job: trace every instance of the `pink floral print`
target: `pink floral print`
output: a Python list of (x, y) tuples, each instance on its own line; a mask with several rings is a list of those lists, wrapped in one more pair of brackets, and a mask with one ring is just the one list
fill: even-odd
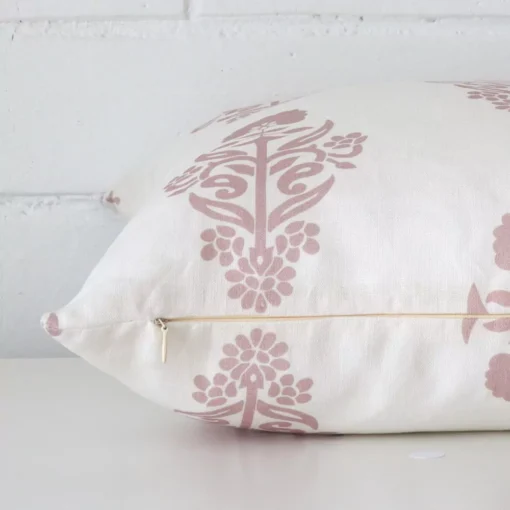
[(472, 81), (474, 82), (464, 82), (454, 83), (458, 87), (468, 89), (468, 99), (480, 100), (481, 99), (490, 102), (496, 109), (510, 111), (510, 82)]
[[(230, 285), (227, 297), (239, 301), (241, 309), (264, 313), (271, 307), (278, 307), (284, 298), (293, 294), (293, 281), (297, 275), (295, 267), (304, 255), (311, 256), (320, 252), (319, 225), (296, 218), (318, 204), (329, 192), (335, 181), (333, 170), (356, 169), (351, 160), (360, 154), (367, 137), (357, 131), (342, 136), (333, 134), (334, 123), (328, 119), (318, 127), (304, 125), (308, 112), (296, 109), (276, 113), (245, 125), (226, 137), (218, 148), (198, 157), (190, 168), (167, 184), (165, 191), (171, 198), (187, 192), (190, 204), (197, 211), (217, 222), (216, 226), (204, 230), (201, 234), (202, 241), (201, 258), (206, 261), (218, 260), (219, 264), (226, 269), (225, 278)], [(235, 199), (249, 195), (253, 208), (246, 208)], [(198, 186), (201, 194), (190, 191)], [(327, 171), (328, 177), (319, 179)]]
[(503, 399), (510, 402), (510, 354), (498, 354), (491, 359), (489, 365), (489, 369), (486, 373), (486, 387), (491, 390), (494, 397)]
[(201, 256), (203, 260), (209, 261), (219, 257), (219, 261), (222, 266), (230, 266), (234, 260), (234, 256), (231, 252), (232, 250), (236, 253), (241, 253), (244, 245), (244, 239), (241, 237), (236, 237), (236, 232), (233, 228), (226, 226), (218, 226), (214, 229), (207, 229), (202, 232), (201, 239), (206, 243), (201, 250)]
[(244, 335), (238, 335), (234, 344), (230, 343), (225, 345), (222, 352), (227, 356), (220, 361), (220, 368), (229, 372), (232, 379), (241, 381), (246, 385), (249, 370), (252, 366), (252, 361), (257, 362), (257, 367), (268, 381), (274, 380), (277, 375), (277, 371), (287, 371), (290, 367), (288, 360), (281, 358), (288, 352), (288, 347), (284, 342), (276, 343), (276, 336), (272, 333), (267, 333), (263, 335), (261, 330), (257, 329), (252, 331), (250, 338)]
[(218, 373), (213, 376), (212, 382), (204, 376), (195, 376), (194, 383), (199, 391), (192, 394), (192, 396), (195, 401), (204, 404), (208, 407), (214, 407), (223, 405), (227, 402), (228, 398), (237, 396), (237, 389), (234, 381), (230, 382), (227, 376), (221, 373)]
[[(277, 341), (276, 334), (258, 329), (252, 329), (249, 335), (239, 334), (232, 343), (226, 343), (222, 350), (224, 356), (219, 363), (220, 371), (210, 378), (200, 374), (194, 378), (194, 384), (197, 389), (192, 395), (194, 400), (210, 409), (202, 412), (176, 411), (183, 414), (209, 422), (227, 425), (237, 425), (242, 428), (258, 428), (262, 430), (301, 433), (318, 430), (318, 423), (315, 418), (294, 408), (312, 401), (310, 391), (314, 384), (312, 379), (306, 378), (296, 381), (294, 376), (288, 372), (291, 366), (286, 356), (289, 350), (287, 343)], [(264, 422), (257, 426), (253, 425), (256, 419)]]
[(230, 124), (271, 107), (281, 104), (281, 101), (274, 101), (266, 104), (258, 104), (240, 108), (228, 110), (204, 124), (193, 130), (192, 133), (198, 132), (206, 128), (215, 123), (223, 123)]
[(313, 386), (313, 381), (308, 378), (296, 382), (294, 376), (290, 374), (286, 374), (280, 378), (279, 383), (275, 382), (271, 383), (268, 393), (270, 397), (276, 398), (277, 404), (288, 406), (294, 406), (299, 403), (308, 403), (311, 399), (311, 395), (307, 391)]
[(228, 296), (233, 299), (241, 299), (241, 304), (244, 310), (254, 308), (257, 312), (262, 313), (267, 310), (267, 305), (279, 306), (281, 302), (281, 297), (291, 295), (294, 287), (288, 282), (296, 276), (295, 270), (291, 267), (284, 267), (283, 259), (278, 257), (268, 260), (267, 270), (259, 271), (252, 266), (247, 258), (243, 258), (239, 259), (239, 266), (240, 270), (231, 270), (227, 272), (225, 276), (226, 280), (235, 284), (228, 290)]
[(505, 214), (502, 218), (502, 224), (493, 231), (496, 239), (493, 245), (495, 256), (495, 262), (498, 267), (504, 270), (510, 270), (510, 214)]
[(210, 120), (192, 131), (192, 133), (196, 133), (205, 129), (215, 123), (221, 123), (230, 124), (270, 108), (287, 103), (291, 101), (299, 99), (304, 96), (297, 96), (292, 98), (283, 100), (277, 100), (267, 103), (262, 103), (234, 109), (228, 110)]
[[(493, 247), (495, 255), (495, 262), (498, 267), (504, 270), (510, 270), (510, 214), (505, 214), (502, 218), (502, 224), (495, 228), (494, 232), (495, 240)], [(473, 284), (468, 297), (468, 306), (467, 313), (473, 315), (479, 315), (488, 314), (486, 307), (475, 284)], [(485, 299), (485, 304), (495, 303), (501, 306), (510, 308), (510, 291), (500, 289), (489, 292)], [(510, 318), (503, 317), (484, 322), (483, 327), (492, 332), (501, 332), (510, 331)], [(475, 324), (479, 321), (475, 318), (465, 318), (462, 326), (464, 342), (468, 343)]]
[[(471, 288), (468, 296), (467, 305), (467, 314), (472, 315), (482, 315), (488, 313), (482, 301), (478, 289), (474, 283)], [(464, 341), (466, 344), (469, 342), (471, 334), (475, 325), (478, 321), (478, 319), (469, 317), (463, 319), (462, 324), (462, 333)]]
[[(490, 360), (489, 369), (486, 373), (486, 387), (492, 392), (495, 397), (510, 401), (510, 354), (501, 353), (496, 355)], [(502, 219), (502, 224), (494, 230), (495, 241), (493, 245), (496, 265), (503, 270), (510, 270), (509, 256), (510, 252), (510, 214), (505, 214)], [(469, 293), (467, 311), (468, 315), (482, 315), (489, 314), (485, 305), (475, 284), (473, 284)], [(510, 317), (501, 317), (494, 319), (488, 318), (482, 322), (482, 326), (489, 331), (499, 333), (510, 331)], [(488, 293), (485, 299), (486, 304), (495, 303), (503, 308), (510, 308), (510, 290), (498, 289)], [(479, 318), (466, 317), (462, 322), (462, 333), (465, 343), (469, 342), (473, 330)]]
[(314, 238), (320, 233), (320, 227), (314, 223), (307, 223), (304, 221), (298, 221), (290, 223), (285, 229), (284, 232), (276, 238), (275, 244), (277, 253), (283, 256), (288, 262), (297, 262), (300, 258), (302, 252), (310, 255), (314, 255), (319, 251), (320, 247), (319, 242)]

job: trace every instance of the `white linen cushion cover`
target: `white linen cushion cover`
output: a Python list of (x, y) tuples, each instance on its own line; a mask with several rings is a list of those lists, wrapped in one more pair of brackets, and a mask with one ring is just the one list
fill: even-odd
[[(105, 197), (131, 219), (75, 297), (66, 307), (43, 317), (44, 328), (63, 345), (151, 400), (203, 421), (274, 431), (359, 433), (415, 431), (510, 429), (510, 259), (510, 82), (466, 82), (376, 85), (351, 87), (225, 112), (175, 144), (150, 170), (134, 173)], [(162, 330), (167, 328), (168, 350), (165, 364), (161, 360)]]

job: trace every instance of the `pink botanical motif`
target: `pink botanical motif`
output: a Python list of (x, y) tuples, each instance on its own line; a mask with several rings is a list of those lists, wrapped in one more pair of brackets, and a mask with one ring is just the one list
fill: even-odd
[(510, 354), (502, 354), (504, 353), (495, 355), (489, 362), (489, 369), (486, 373), (486, 387), (492, 391), (493, 396), (504, 399), (510, 403)]
[(318, 430), (318, 423), (315, 418), (296, 409), (296, 406), (310, 402), (312, 398), (309, 392), (313, 385), (313, 380), (309, 378), (296, 381), (294, 376), (289, 373), (290, 364), (285, 356), (289, 349), (286, 343), (277, 341), (276, 335), (270, 332), (265, 333), (260, 329), (253, 329), (249, 336), (241, 334), (237, 336), (234, 343), (228, 343), (223, 346), (224, 357), (219, 362), (220, 371), (210, 378), (200, 374), (194, 378), (194, 384), (197, 389), (192, 395), (193, 399), (211, 410), (199, 412), (176, 411), (188, 416), (219, 424), (238, 426), (242, 428), (257, 428), (261, 430), (303, 433)]
[[(467, 305), (467, 315), (482, 315), (488, 313), (482, 301), (478, 289), (474, 283), (471, 288), (468, 296)], [(467, 317), (463, 319), (462, 324), (462, 333), (464, 341), (466, 344), (469, 342), (471, 334), (475, 325), (478, 321), (478, 318)]]
[(206, 407), (215, 407), (223, 405), (227, 402), (228, 398), (237, 396), (237, 388), (234, 381), (230, 382), (227, 376), (221, 373), (218, 373), (213, 377), (212, 382), (204, 376), (197, 376), (194, 381), (196, 388), (201, 391), (193, 393), (192, 397), (198, 402), (206, 405)]
[[(486, 320), (482, 317), (482, 326), (489, 331), (499, 333), (510, 331), (510, 310), (508, 317), (498, 317), (492, 320), (486, 306), (493, 303), (499, 306), (497, 314), (501, 314), (501, 308), (510, 308), (510, 291), (501, 289), (490, 291), (483, 302), (477, 287), (473, 283), (468, 296), (467, 314), (478, 316), (488, 315)], [(494, 396), (510, 402), (510, 354), (501, 353), (496, 355), (490, 360), (489, 369), (486, 374), (486, 387), (491, 390)], [(502, 219), (502, 224), (494, 230), (495, 241), (493, 245), (496, 265), (502, 270), (510, 270), (510, 214), (505, 214)], [(465, 343), (469, 342), (473, 330), (480, 317), (465, 317), (462, 322), (462, 333)]]
[[(216, 225), (201, 232), (202, 241), (201, 258), (206, 261), (218, 260), (219, 264), (226, 269), (225, 277), (230, 285), (228, 296), (239, 301), (242, 308), (264, 313), (270, 306), (279, 307), (283, 298), (291, 295), (296, 274), (295, 266), (303, 255), (314, 255), (320, 251), (318, 236), (321, 228), (315, 223), (296, 218), (315, 206), (328, 194), (335, 181), (335, 171), (356, 168), (351, 160), (362, 152), (366, 137), (359, 131), (340, 136), (333, 133), (334, 123), (328, 119), (318, 127), (305, 125), (307, 112), (297, 109), (279, 112), (243, 126), (224, 139), (219, 147), (198, 157), (189, 169), (168, 183), (165, 190), (170, 198), (188, 192), (189, 202), (194, 209), (215, 221)], [(200, 195), (190, 190), (199, 186)], [(248, 209), (244, 204), (253, 204)]]
[(257, 104), (235, 109), (228, 110), (219, 115), (202, 125), (193, 130), (192, 133), (198, 132), (206, 128), (215, 123), (223, 123), (230, 124), (271, 107), (276, 106), (282, 103), (281, 101), (274, 101), (266, 104)]
[(103, 201), (113, 205), (119, 205), (120, 203), (120, 198), (114, 195), (113, 191), (111, 191), (106, 195), (104, 196)]
[(286, 406), (294, 406), (299, 403), (308, 403), (311, 399), (311, 395), (307, 392), (313, 384), (313, 381), (309, 378), (300, 380), (296, 383), (293, 375), (287, 374), (280, 378), (279, 383), (275, 382), (271, 383), (268, 393), (270, 397), (276, 398), (278, 404)]
[(510, 270), (510, 214), (505, 214), (502, 218), (502, 224), (493, 231), (496, 239), (493, 245), (496, 265), (503, 270)]
[[(489, 292), (486, 297), (484, 303), (475, 284), (473, 284), (468, 297), (468, 306), (467, 313), (471, 315), (480, 315), (489, 314), (485, 304), (495, 303), (501, 307), (506, 307), (510, 308), (510, 291), (500, 289)], [(501, 269), (506, 270), (510, 270), (510, 214), (505, 214), (502, 218), (502, 224), (497, 227), (494, 231), (495, 241), (493, 245), (495, 256), (495, 263)], [(502, 317), (483, 322), (483, 327), (492, 332), (503, 332), (510, 331), (510, 318)], [(479, 321), (479, 318), (468, 318), (463, 319), (462, 330), (464, 341), (468, 343), (475, 324)]]
[(491, 103), (495, 106), (496, 109), (510, 111), (510, 82), (472, 81), (474, 82), (465, 82), (453, 83), (458, 87), (464, 88), (469, 90), (468, 94), (468, 98), (477, 100), (482, 99)]

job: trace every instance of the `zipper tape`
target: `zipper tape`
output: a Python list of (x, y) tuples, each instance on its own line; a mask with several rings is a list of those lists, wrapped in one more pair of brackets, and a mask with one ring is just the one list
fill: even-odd
[(161, 360), (164, 365), (167, 359), (168, 325), (173, 323), (236, 322), (265, 322), (269, 321), (290, 322), (309, 320), (319, 320), (349, 318), (409, 318), (452, 319), (487, 319), (510, 318), (510, 314), (467, 314), (445, 313), (441, 314), (427, 313), (369, 313), (365, 314), (333, 314), (302, 316), (196, 316), (169, 318), (158, 318), (153, 320), (154, 324), (160, 328), (161, 332)]
[(153, 321), (158, 325), (163, 324), (201, 322), (255, 322), (278, 321), (284, 322), (308, 320), (319, 320), (349, 318), (401, 318), (418, 319), (422, 318), (439, 319), (487, 319), (510, 318), (510, 313), (492, 314), (473, 314), (451, 313), (360, 313), (356, 314), (334, 314), (312, 315), (284, 316), (238, 316), (234, 315), (230, 316), (187, 316), (172, 318), (158, 318)]

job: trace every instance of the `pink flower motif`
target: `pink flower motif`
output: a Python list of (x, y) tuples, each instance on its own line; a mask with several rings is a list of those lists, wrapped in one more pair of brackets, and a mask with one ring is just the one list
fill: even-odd
[(231, 378), (235, 381), (240, 381), (240, 387), (245, 387), (255, 384), (262, 389), (264, 380), (275, 381), (278, 371), (287, 371), (291, 365), (284, 357), (288, 350), (288, 346), (283, 342), (276, 342), (276, 336), (273, 332), (263, 334), (261, 329), (253, 329), (249, 338), (243, 334), (236, 336), (235, 343), (228, 343), (223, 346), (223, 353), (227, 356), (220, 361), (220, 368), (230, 373)]
[[(314, 417), (296, 408), (300, 404), (308, 403), (312, 398), (308, 392), (314, 384), (311, 378), (300, 379), (296, 384), (294, 376), (285, 372), (289, 370), (290, 364), (286, 358), (289, 348), (285, 342), (277, 342), (275, 333), (265, 333), (260, 329), (253, 329), (249, 335), (238, 334), (234, 343), (223, 344), (224, 358), (220, 359), (219, 366), (223, 373), (216, 373), (211, 380), (204, 375), (199, 375), (194, 378), (194, 384), (198, 390), (192, 394), (193, 399), (211, 409), (193, 412), (177, 410), (177, 412), (212, 423), (236, 426), (247, 429), (256, 427), (264, 431), (281, 432), (304, 433), (310, 430), (318, 431), (319, 425)], [(277, 402), (267, 402), (267, 398)]]
[(271, 116), (265, 117), (242, 128), (236, 131), (231, 135), (224, 139), (224, 142), (240, 141), (242, 144), (249, 143), (258, 138), (274, 139), (279, 138), (288, 134), (296, 133), (308, 129), (303, 127), (301, 128), (288, 129), (288, 126), (300, 122), (306, 118), (307, 113), (302, 110), (289, 110)]
[(319, 233), (320, 229), (318, 225), (314, 223), (305, 223), (305, 221), (297, 221), (289, 224), (285, 229), (285, 235), (279, 235), (276, 239), (276, 247), (278, 256), (283, 254), (287, 260), (292, 263), (298, 262), (301, 254), (301, 250), (310, 255), (316, 254), (320, 250), (320, 246), (318, 242), (315, 238)]
[(505, 270), (510, 270), (510, 214), (505, 214), (502, 218), (502, 225), (498, 226), (494, 231), (494, 235), (496, 239), (493, 245), (495, 256), (495, 262), (498, 267)]
[(325, 143), (324, 146), (332, 149), (333, 150), (347, 149), (351, 150), (353, 146), (357, 144), (361, 144), (366, 141), (368, 137), (361, 134), (363, 133), (355, 132), (356, 133), (351, 133), (344, 136), (333, 136), (330, 141)]
[(254, 114), (271, 107), (279, 105), (282, 102), (278, 101), (274, 101), (267, 104), (260, 104), (252, 105), (245, 107), (228, 110), (224, 112), (219, 116), (193, 130), (192, 133), (195, 133), (204, 129), (215, 122), (222, 123), (230, 124), (236, 121)]
[(363, 148), (362, 144), (366, 141), (368, 137), (359, 132), (348, 133), (346, 136), (333, 136), (330, 140), (323, 145), (324, 149), (329, 151), (327, 161), (332, 162), (338, 169), (353, 169), (357, 167), (354, 164), (348, 161), (344, 161), (345, 158), (352, 158), (358, 155), (362, 152)]
[(481, 81), (479, 82), (467, 82), (457, 83), (456, 86), (463, 88), (469, 89), (468, 96), (469, 99), (483, 99), (492, 103), (497, 108), (495, 109), (510, 111), (510, 82), (487, 82)]
[(253, 105), (246, 107), (229, 110), (225, 112), (222, 118), (223, 121), (228, 124), (232, 123), (240, 119), (242, 119), (259, 112), (270, 107), (277, 106), (281, 101), (274, 101), (268, 104), (259, 104)]
[[(488, 313), (483, 303), (478, 290), (475, 284), (473, 284), (468, 295), (467, 308), (467, 315), (479, 315)], [(465, 343), (468, 344), (472, 332), (474, 327), (478, 320), (477, 318), (470, 317), (462, 319), (462, 335)]]
[(239, 270), (229, 270), (225, 276), (228, 281), (235, 284), (228, 290), (228, 296), (233, 299), (241, 299), (241, 305), (243, 309), (255, 308), (255, 312), (262, 313), (266, 311), (268, 304), (278, 307), (281, 303), (281, 296), (290, 296), (293, 291), (293, 286), (288, 282), (296, 276), (295, 270), (288, 266), (284, 267), (284, 263), (282, 257), (274, 257), (268, 252), (266, 259), (259, 263), (256, 256), (252, 253), (249, 260), (245, 257), (240, 258), (238, 262)]
[(207, 243), (201, 250), (201, 256), (203, 260), (209, 261), (215, 259), (219, 254), (219, 261), (221, 265), (225, 267), (231, 265), (234, 260), (234, 255), (241, 256), (244, 245), (244, 240), (240, 237), (235, 237), (236, 231), (232, 227), (221, 225), (213, 229), (207, 229), (202, 232), (201, 239)]
[(472, 91), (468, 92), (468, 97), (471, 99), (484, 99), (490, 102), (495, 105), (497, 109), (510, 110), (510, 94), (508, 91), (500, 90), (496, 90), (489, 88), (488, 90)]
[[(503, 290), (496, 290), (489, 293), (486, 298), (486, 303), (496, 303), (503, 307), (510, 307), (510, 292)], [(510, 330), (510, 318), (506, 317), (502, 317), (490, 322), (484, 323), (484, 327), (489, 330), (495, 332), (505, 332)]]
[(510, 403), (510, 354), (501, 353), (495, 356), (490, 360), (489, 369), (486, 373), (486, 387), (492, 391), (493, 397), (502, 398)]
[(312, 397), (308, 392), (313, 385), (313, 381), (309, 378), (303, 379), (295, 383), (295, 379), (293, 375), (289, 374), (285, 374), (280, 379), (280, 383), (272, 382), (268, 392), (269, 397), (276, 398), (277, 404), (288, 406), (292, 406), (309, 402)]
[[(292, 220), (320, 202), (333, 186), (336, 178), (328, 171), (336, 168), (356, 168), (349, 160), (362, 152), (366, 137), (356, 131), (341, 137), (330, 137), (336, 124), (328, 119), (318, 126), (303, 126), (307, 111), (294, 109), (266, 116), (239, 129), (224, 139), (219, 147), (196, 158), (194, 165), (166, 186), (165, 190), (171, 197), (185, 192), (195, 185), (200, 185), (200, 194), (189, 192), (189, 204), (197, 211), (222, 224), (205, 229), (200, 236), (205, 243), (201, 250), (201, 259), (208, 261), (218, 259), (221, 266), (230, 268), (225, 275), (226, 280), (232, 283), (227, 295), (232, 299), (238, 299), (244, 310), (253, 309), (258, 313), (264, 313), (270, 305), (279, 307), (283, 297), (292, 295), (294, 289), (291, 282), (297, 275), (292, 265), (298, 262), (303, 252), (313, 255), (321, 249), (316, 238), (320, 231), (318, 224)], [(261, 106), (226, 112), (223, 122), (245, 117)], [(320, 182), (316, 179), (308, 185), (306, 180), (325, 171), (331, 174)], [(269, 194), (273, 186), (281, 192), (282, 197), (275, 201)], [(271, 177), (281, 172), (277, 180)], [(235, 200), (242, 196), (246, 197), (241, 201)]]
[(173, 196), (182, 193), (196, 184), (199, 180), (199, 174), (203, 171), (203, 167), (199, 165), (193, 165), (182, 174), (174, 178), (166, 185), (164, 189), (169, 195), (169, 196)]
[(212, 383), (206, 376), (200, 375), (196, 376), (194, 380), (194, 384), (200, 391), (196, 392), (192, 394), (193, 399), (198, 402), (204, 404), (208, 407), (215, 407), (227, 403), (228, 399), (237, 396), (237, 390), (235, 382), (229, 382), (228, 378), (224, 374), (218, 373), (213, 378)]

